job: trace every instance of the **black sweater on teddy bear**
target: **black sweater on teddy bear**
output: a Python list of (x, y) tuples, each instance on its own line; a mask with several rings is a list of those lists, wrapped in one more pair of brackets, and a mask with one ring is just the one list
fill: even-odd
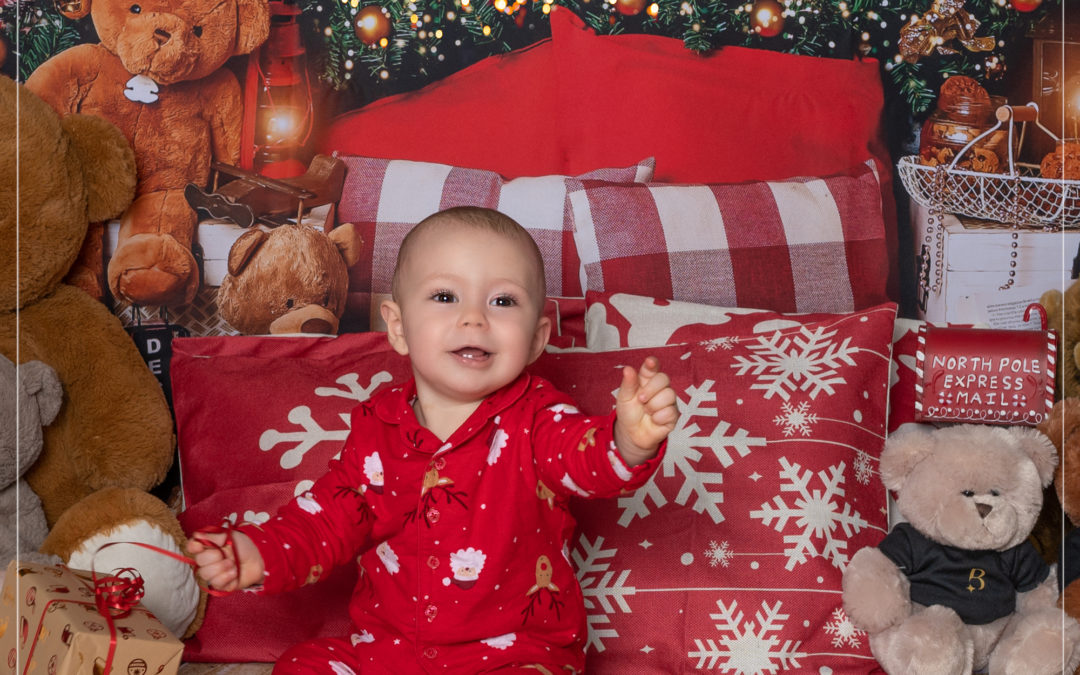
[(984, 550), (969, 550), (940, 544), (929, 539), (908, 523), (898, 523), (879, 545), (880, 549), (910, 580), (910, 598), (921, 605), (943, 605), (954, 609), (965, 623), (975, 625), (986, 624), (1014, 612), (1017, 593), (1030, 591), (1044, 581), (1050, 573), (1050, 568), (1028, 541), (1004, 551)]

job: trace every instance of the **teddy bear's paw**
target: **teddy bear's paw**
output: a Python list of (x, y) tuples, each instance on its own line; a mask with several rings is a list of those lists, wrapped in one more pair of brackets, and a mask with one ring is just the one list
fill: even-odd
[(199, 286), (199, 274), (197, 264), (190, 250), (182, 245), (169, 234), (137, 234), (122, 240), (109, 263), (108, 272), (109, 286), (115, 296), (137, 305), (179, 307), (189, 304), (194, 298)]
[(935, 605), (914, 613), (901, 624), (871, 637), (871, 652), (889, 675), (969, 675), (972, 671), (974, 656), (973, 644), (965, 632), (963, 623), (953, 610)]
[(1018, 616), (990, 655), (989, 670), (990, 675), (1052, 675), (1062, 673), (1073, 673), (1080, 664), (1080, 624), (1070, 617), (1064, 616), (1057, 608), (1046, 608), (1038, 611)]

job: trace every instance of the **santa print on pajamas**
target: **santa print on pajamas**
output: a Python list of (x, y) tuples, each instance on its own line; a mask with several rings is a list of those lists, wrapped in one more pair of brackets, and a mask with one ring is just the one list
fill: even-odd
[(643, 486), (662, 459), (664, 445), (653, 459), (632, 469), (625, 466), (613, 442), (614, 413), (598, 419), (578, 413), (570, 398), (542, 379), (525, 374), (491, 396), (444, 442), (419, 424), (411, 405), (416, 394), (414, 382), (381, 392), (352, 411), (350, 433), (341, 454), (312, 488), (281, 509), (276, 518), (260, 526), (245, 524), (238, 528), (251, 537), (264, 559), (266, 573), (260, 593), (279, 592), (315, 582), (335, 565), (360, 563), (359, 579), (350, 601), (351, 636), (294, 646), (279, 661), (279, 668), (312, 672), (475, 673), (504, 668), (541, 666), (552, 673), (580, 672), (584, 669), (585, 615), (582, 594), (567, 555), (575, 524), (566, 504), (570, 497), (608, 497)]

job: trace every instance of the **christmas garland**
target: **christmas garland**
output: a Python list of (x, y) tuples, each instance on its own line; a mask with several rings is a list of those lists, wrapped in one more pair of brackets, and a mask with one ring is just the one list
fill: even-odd
[[(645, 33), (680, 38), (688, 49), (702, 52), (731, 44), (813, 56), (848, 58), (859, 55), (880, 60), (888, 96), (904, 101), (909, 113), (919, 119), (932, 109), (942, 80), (954, 74), (970, 75), (992, 91), (1016, 56), (1009, 51), (1031, 26), (1050, 13), (1061, 13), (1060, 0), (762, 0), (425, 0), (287, 0), (298, 4), (314, 70), (333, 88), (364, 90), (367, 98), (419, 87), (485, 57), (530, 44), (551, 35), (547, 16), (555, 3), (575, 12), (600, 34)], [(0, 9), (0, 34), (20, 53), (18, 78), (24, 79), (45, 59), (67, 47), (94, 38), (89, 19), (69, 21), (49, 1), (9, 0)]]

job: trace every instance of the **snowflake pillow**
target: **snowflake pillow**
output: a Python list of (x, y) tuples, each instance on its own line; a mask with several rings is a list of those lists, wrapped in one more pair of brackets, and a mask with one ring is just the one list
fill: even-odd
[[(349, 412), (381, 387), (407, 379), (411, 374), (406, 360), (391, 349), (383, 333), (351, 333), (332, 338), (239, 336), (174, 339), (171, 374), (177, 429), (183, 500), (180, 522), (187, 533), (223, 520), (261, 522), (326, 471), (328, 461), (338, 453), (349, 430)], [(208, 662), (272, 662), (290, 645), (319, 636), (344, 635), (349, 629), (347, 602), (356, 580), (356, 567), (345, 566), (320, 583), (278, 596), (261, 596), (245, 593), (209, 599), (204, 623), (194, 637), (186, 642), (185, 660)]]
[(884, 439), (890, 354), (896, 306), (889, 304), (823, 320), (787, 316), (771, 330), (756, 332), (735, 322), (713, 329), (713, 342), (598, 352), (547, 353), (532, 368), (574, 397), (582, 409), (595, 415), (611, 408), (621, 365), (638, 365), (647, 354), (659, 357), (677, 392), (681, 416), (662, 467), (643, 488), (618, 498), (575, 503), (579, 526), (569, 550), (585, 595), (588, 619), (588, 672), (595, 673), (720, 671), (745, 675), (786, 670), (803, 673), (868, 673), (877, 668), (864, 634), (853, 628), (841, 608), (841, 577), (855, 550), (877, 544), (887, 531), (886, 494), (877, 470)]

